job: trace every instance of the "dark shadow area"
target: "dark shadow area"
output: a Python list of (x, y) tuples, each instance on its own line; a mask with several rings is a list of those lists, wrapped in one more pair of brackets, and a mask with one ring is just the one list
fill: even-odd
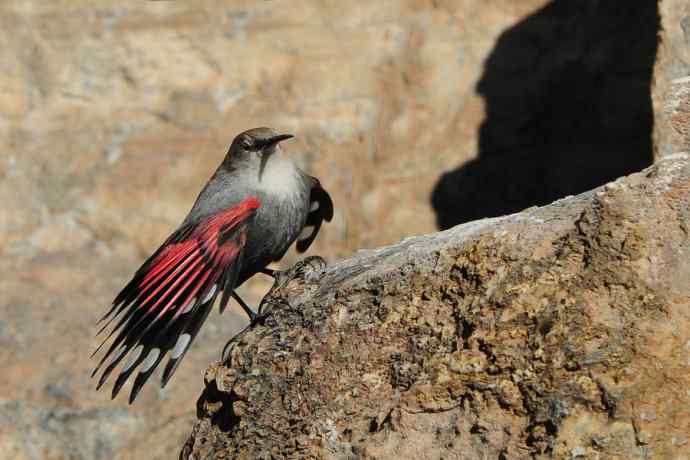
[(233, 403), (240, 398), (233, 392), (227, 393), (219, 390), (215, 380), (210, 381), (212, 382), (207, 383), (203, 392), (197, 401), (197, 419), (201, 420), (205, 418), (210, 418), (212, 425), (217, 426), (222, 432), (228, 432), (238, 425), (240, 419), (235, 413), (233, 409)]
[(622, 1), (598, 0), (555, 0), (502, 34), (485, 63), (484, 72), (477, 86), (486, 103), (486, 118), (480, 129), (478, 157), (441, 177), (432, 194), (432, 202), (439, 227), (444, 229), (470, 220), (507, 214), (535, 205), (543, 205), (567, 195), (583, 192), (621, 176), (641, 170), (653, 162), (652, 142), (653, 118), (651, 86), (660, 22), (656, 0)]

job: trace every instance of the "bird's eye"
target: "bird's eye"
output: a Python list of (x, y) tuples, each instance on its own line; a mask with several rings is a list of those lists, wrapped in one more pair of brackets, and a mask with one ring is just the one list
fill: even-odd
[(249, 140), (245, 140), (242, 145), (244, 149), (249, 150), (253, 149), (252, 148), (252, 144)]

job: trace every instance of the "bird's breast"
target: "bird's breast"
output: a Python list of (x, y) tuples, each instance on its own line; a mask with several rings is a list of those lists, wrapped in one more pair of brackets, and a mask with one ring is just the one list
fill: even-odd
[(309, 189), (301, 171), (294, 165), (277, 163), (266, 169), (256, 185), (256, 193), (261, 203), (261, 207), (257, 211), (247, 243), (247, 260), (250, 270), (257, 270), (272, 262), (280, 259), (299, 235), (305, 223), (309, 210)]
[(300, 193), (303, 186), (303, 180), (301, 172), (293, 161), (278, 154), (272, 157), (267, 163), (266, 168), (258, 179), (257, 187), (264, 193), (268, 195), (272, 195), (278, 198), (291, 198)]

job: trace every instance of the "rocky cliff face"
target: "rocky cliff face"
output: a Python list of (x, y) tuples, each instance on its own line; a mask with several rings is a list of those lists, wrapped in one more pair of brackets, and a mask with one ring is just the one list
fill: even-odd
[(397, 245), (366, 251), (316, 274), (288, 283), (266, 300), (273, 314), (261, 325), (240, 335), (224, 361), (208, 368), (205, 378), (206, 387), (198, 403), (198, 420), (180, 458), (436, 458), (679, 458), (690, 451), (690, 372), (690, 156), (682, 154), (591, 192), (507, 217), (477, 221), (437, 234), (410, 238)]

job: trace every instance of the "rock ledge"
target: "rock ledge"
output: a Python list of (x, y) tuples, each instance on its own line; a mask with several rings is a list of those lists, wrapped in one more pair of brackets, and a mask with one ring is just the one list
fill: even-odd
[(397, 245), (360, 253), (331, 267), (317, 279), (295, 280), (278, 290), (266, 302), (274, 311), (264, 324), (240, 336), (223, 362), (212, 365), (205, 374), (206, 388), (198, 402), (198, 420), (181, 453), (181, 458), (504, 458), (546, 457), (663, 458), (690, 452), (690, 238), (690, 156), (677, 153), (647, 169), (584, 194), (505, 217), (476, 221), (439, 233), (407, 239)]

